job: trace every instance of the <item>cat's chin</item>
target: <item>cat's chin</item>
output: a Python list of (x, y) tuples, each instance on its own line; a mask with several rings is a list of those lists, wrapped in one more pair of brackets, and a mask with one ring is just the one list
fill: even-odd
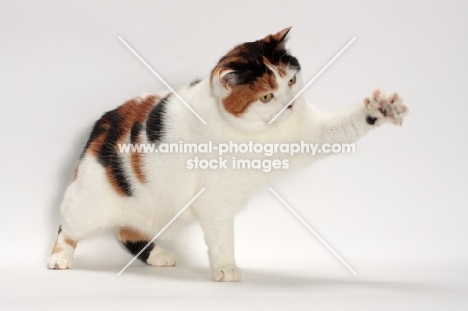
[(228, 122), (229, 124), (237, 130), (244, 133), (259, 133), (268, 130), (271, 126), (266, 122), (262, 120), (256, 121), (237, 120), (233, 122)]
[(289, 107), (282, 112), (271, 124), (272, 125), (280, 123), (284, 121), (289, 118), (296, 109), (297, 108), (293, 105), (292, 104), (290, 109)]
[(243, 116), (237, 117), (225, 111), (222, 111), (222, 116), (225, 122), (231, 127), (240, 132), (247, 133), (258, 133), (266, 130), (269, 128), (268, 121), (261, 119), (254, 118), (253, 116)]
[(241, 132), (248, 133), (259, 133), (267, 131), (272, 129), (276, 125), (286, 121), (286, 120), (290, 118), (293, 113), (293, 109), (289, 108), (279, 115), (270, 125), (269, 122), (273, 117), (266, 120), (252, 120), (237, 118), (234, 120), (226, 120), (229, 124), (237, 130)]

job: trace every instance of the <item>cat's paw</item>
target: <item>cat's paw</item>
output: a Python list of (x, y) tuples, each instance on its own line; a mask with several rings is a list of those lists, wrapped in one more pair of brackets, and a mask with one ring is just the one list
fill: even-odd
[(213, 278), (215, 281), (224, 282), (233, 282), (241, 280), (242, 274), (241, 275), (241, 270), (237, 267), (233, 265), (226, 265), (226, 266), (219, 268), (213, 269)]
[(365, 107), (369, 110), (369, 114), (367, 122), (370, 124), (374, 124), (376, 121), (380, 123), (385, 122), (389, 122), (393, 123), (397, 125), (402, 125), (403, 121), (403, 117), (407, 114), (409, 110), (406, 106), (402, 104), (402, 99), (397, 93), (393, 93), (387, 96), (383, 94), (380, 90), (375, 90), (372, 95), (372, 96), (364, 99), (364, 103)]
[(174, 253), (167, 251), (163, 250), (165, 251), (157, 252), (152, 251), (149, 256), (146, 262), (148, 265), (160, 267), (165, 267), (174, 266), (176, 263), (176, 257)]
[(48, 264), (48, 268), (51, 269), (59, 270), (70, 269), (73, 267), (72, 263), (72, 259), (67, 256), (63, 254), (58, 253), (56, 254), (52, 254), (49, 260)]

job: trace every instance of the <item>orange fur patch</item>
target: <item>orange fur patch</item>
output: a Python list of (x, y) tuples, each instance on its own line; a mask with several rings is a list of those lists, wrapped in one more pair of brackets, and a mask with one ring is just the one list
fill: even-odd
[(137, 122), (143, 123), (146, 119), (148, 114), (158, 98), (158, 100), (162, 99), (155, 95), (147, 95), (143, 100), (133, 99), (128, 101), (119, 107), (117, 109), (118, 114), (124, 119), (121, 125), (122, 135), (119, 139), (119, 142), (122, 142), (127, 139), (129, 133), (133, 125)]
[[(122, 132), (127, 134), (123, 137), (119, 138), (119, 143), (122, 143), (126, 141), (131, 130), (134, 124), (137, 122), (144, 124), (148, 114), (154, 106), (156, 102), (160, 100), (161, 98), (155, 95), (148, 95), (142, 101), (132, 100), (123, 105), (118, 108), (118, 112), (124, 119), (122, 126)], [(130, 161), (132, 169), (137, 179), (142, 183), (146, 183), (146, 177), (143, 168), (143, 155), (140, 153), (132, 152), (130, 156)], [(141, 138), (139, 133), (138, 135), (136, 143), (141, 143)]]
[[(134, 124), (138, 122), (144, 125), (149, 113), (154, 106), (161, 98), (155, 95), (149, 95), (142, 99), (136, 98), (129, 100), (115, 110), (117, 114), (122, 120), (119, 125), (120, 135), (117, 139), (117, 143), (115, 147), (118, 153), (117, 144), (128, 143), (131, 130)], [(106, 143), (107, 133), (110, 126), (109, 120), (104, 115), (98, 122), (99, 126), (104, 129), (89, 145), (87, 152), (94, 156), (98, 157), (104, 143)], [(138, 153), (132, 153), (130, 156), (130, 162), (134, 173), (137, 179), (142, 183), (146, 182), (146, 177), (143, 168), (143, 156)], [(106, 175), (110, 183), (120, 196), (125, 194), (119, 185), (110, 167), (106, 167)], [(138, 137), (138, 142), (141, 142), (140, 133)]]
[(119, 240), (123, 242), (132, 241), (150, 241), (151, 239), (137, 231), (136, 229), (129, 227), (118, 227), (118, 234)]
[(65, 238), (64, 242), (70, 246), (75, 249), (77, 245), (77, 242), (68, 238)]
[[(139, 98), (129, 100), (117, 108), (118, 115), (122, 118), (122, 122), (120, 125), (121, 134), (118, 138), (118, 143), (125, 143), (128, 139), (131, 128), (137, 122), (144, 123), (151, 109), (160, 98), (155, 95), (149, 95), (141, 101)], [(103, 131), (90, 145), (88, 151), (93, 155), (97, 156), (106, 138), (106, 131)], [(104, 117), (97, 123), (106, 130), (109, 129), (109, 121)]]
[[(61, 252), (63, 251), (63, 247), (59, 246), (59, 241), (57, 236), (57, 239), (56, 239), (53, 247), (52, 254), (56, 254)], [(70, 246), (74, 249), (76, 248), (77, 244), (77, 242), (73, 240), (66, 238), (64, 239), (64, 243), (65, 243)]]
[[(144, 174), (143, 167), (142, 168), (143, 164), (142, 154), (137, 152), (132, 152), (130, 156), (132, 170), (137, 178), (141, 183), (146, 183), (146, 175)], [(136, 140), (136, 144), (141, 144), (141, 138), (139, 135)]]
[(56, 254), (61, 252), (62, 250), (63, 249), (58, 246), (58, 237), (55, 241), (52, 252), (52, 254)]
[(223, 104), (227, 112), (228, 112), (236, 116), (238, 116), (245, 112), (245, 111), (251, 103), (257, 100), (261, 96), (267, 93), (274, 91), (277, 87), (277, 83), (275, 77), (271, 74), (265, 74), (259, 78), (251, 84), (247, 85), (246, 84), (237, 86), (233, 88), (230, 95), (223, 99)]

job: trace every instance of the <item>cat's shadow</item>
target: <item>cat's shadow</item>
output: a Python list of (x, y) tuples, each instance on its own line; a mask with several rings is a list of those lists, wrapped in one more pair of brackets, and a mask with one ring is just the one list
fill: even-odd
[[(344, 278), (316, 278), (309, 275), (300, 276), (296, 273), (280, 272), (268, 270), (248, 269), (243, 268), (243, 282), (234, 283), (247, 288), (279, 289), (283, 288), (312, 289), (340, 288), (357, 290), (362, 289), (375, 290), (391, 292), (402, 292), (425, 293), (432, 292), (436, 293), (447, 292), (447, 288), (439, 284), (427, 282), (413, 281), (371, 280), (356, 279), (352, 277), (348, 279)], [(218, 284), (211, 280), (210, 272), (209, 268), (205, 268), (189, 266), (161, 267), (150, 267), (141, 263), (135, 263), (122, 273), (126, 277), (148, 278), (160, 282), (197, 282)], [(96, 263), (83, 261), (77, 269), (87, 271), (110, 273), (117, 275), (126, 263), (119, 265), (115, 263), (111, 265), (96, 265)]]

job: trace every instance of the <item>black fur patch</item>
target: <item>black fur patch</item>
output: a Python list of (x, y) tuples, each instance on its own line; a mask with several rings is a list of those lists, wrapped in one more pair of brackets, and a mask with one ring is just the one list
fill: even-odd
[(102, 146), (99, 152), (98, 158), (101, 164), (105, 167), (109, 166), (112, 163), (116, 153), (115, 147), (118, 139), (121, 134), (121, 130), (120, 125), (122, 121), (116, 109), (106, 113), (105, 116), (109, 121), (109, 127), (106, 133), (105, 141)]
[(137, 141), (137, 140), (142, 128), (142, 124), (139, 122), (135, 122), (131, 129), (130, 140), (131, 144), (135, 144)]
[(58, 234), (60, 234), (62, 231), (62, 226), (60, 225), (58, 230)]
[(125, 196), (132, 196), (132, 189), (127, 176), (123, 168), (122, 161), (116, 149), (117, 142), (122, 133), (121, 123), (123, 121), (117, 110), (109, 111), (105, 116), (107, 117), (109, 123), (109, 127), (107, 131), (105, 140), (99, 152), (98, 158), (100, 163), (105, 167), (110, 169), (118, 187)]
[(131, 185), (128, 180), (128, 178), (124, 170), (123, 169), (121, 160), (119, 156), (115, 153), (111, 162), (112, 163), (110, 167), (112, 173), (116, 181), (119, 188), (122, 192), (124, 195), (129, 197), (133, 195), (133, 191)]
[(99, 136), (107, 131), (108, 121), (108, 120), (107, 116), (109, 112), (103, 115), (98, 121), (96, 121), (90, 134), (90, 136), (82, 153), (80, 157), (81, 160), (84, 156), (86, 151), (89, 147), (91, 143), (99, 137)]
[(192, 87), (196, 85), (201, 82), (201, 80), (197, 78), (198, 79), (193, 80), (190, 84), (190, 87)]
[(166, 107), (169, 97), (170, 99), (170, 94), (162, 99), (158, 104), (154, 106), (150, 112), (146, 121), (146, 132), (149, 142), (156, 143), (160, 141), (164, 133), (164, 116), (166, 111)]
[(369, 115), (366, 118), (366, 122), (370, 125), (374, 125), (377, 120), (377, 118), (375, 117), (373, 117)]
[[(136, 255), (147, 245), (149, 241), (127, 241), (122, 244), (129, 250), (132, 255)], [(152, 251), (154, 247), (154, 243), (151, 243), (137, 258), (146, 263), (151, 251)]]

